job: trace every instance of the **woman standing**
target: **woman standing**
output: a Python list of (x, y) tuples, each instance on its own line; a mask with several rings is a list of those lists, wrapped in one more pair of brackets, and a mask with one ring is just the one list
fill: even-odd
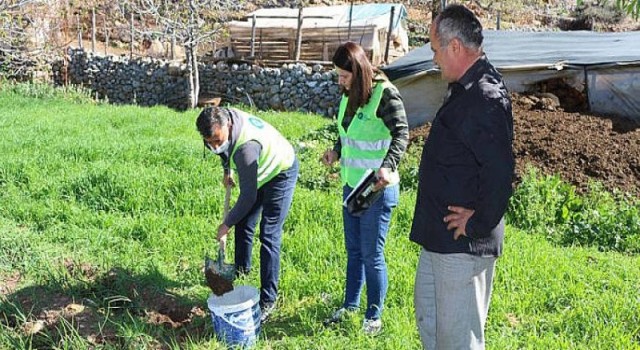
[(328, 166), (340, 159), (343, 198), (346, 198), (367, 171), (372, 168), (377, 178), (375, 191), (384, 191), (364, 213), (351, 214), (343, 207), (343, 220), (347, 260), (346, 283), (344, 303), (324, 324), (331, 324), (342, 321), (347, 312), (354, 311), (359, 307), (361, 290), (365, 281), (367, 285), (367, 307), (363, 324), (364, 333), (374, 335), (382, 330), (381, 315), (388, 286), (387, 268), (384, 256), (384, 247), (392, 210), (398, 204), (399, 190), (398, 164), (407, 147), (409, 133), (406, 115), (401, 97), (398, 91), (370, 62), (361, 46), (347, 41), (337, 49), (332, 59), (338, 74), (338, 82), (342, 90), (342, 97), (338, 114), (339, 138), (332, 149), (323, 153), (322, 162)]

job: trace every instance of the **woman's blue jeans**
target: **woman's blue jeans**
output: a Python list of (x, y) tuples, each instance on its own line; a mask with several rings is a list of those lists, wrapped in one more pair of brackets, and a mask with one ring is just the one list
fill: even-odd
[[(384, 189), (383, 195), (368, 209), (361, 216), (357, 217), (349, 214), (347, 210), (343, 207), (343, 218), (347, 259), (345, 298), (343, 307), (350, 309), (359, 308), (361, 290), (365, 281), (367, 285), (367, 308), (365, 314), (365, 319), (380, 319), (388, 286), (387, 268), (384, 255), (384, 247), (393, 208), (397, 205), (399, 196), (399, 184)], [(343, 187), (343, 201), (353, 189), (348, 185)]]

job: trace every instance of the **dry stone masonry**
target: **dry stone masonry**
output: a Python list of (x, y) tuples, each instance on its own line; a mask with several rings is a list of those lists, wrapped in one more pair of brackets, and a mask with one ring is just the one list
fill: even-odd
[[(279, 68), (269, 68), (243, 63), (227, 63), (220, 61), (214, 64), (199, 64), (200, 82), (200, 95), (221, 97), (224, 102), (252, 105), (261, 110), (296, 111), (309, 112), (327, 116), (336, 116), (340, 96), (335, 73), (318, 64), (311, 67), (301, 63), (285, 64)], [(188, 73), (185, 64), (150, 58), (138, 58), (130, 59), (125, 56), (105, 56), (88, 53), (81, 49), (69, 49), (67, 61), (59, 61), (53, 64), (54, 83), (59, 84), (67, 83), (82, 85), (92, 90), (98, 98), (105, 99), (112, 103), (123, 104), (136, 104), (144, 106), (165, 105), (179, 109), (186, 109), (189, 105), (189, 94)]]

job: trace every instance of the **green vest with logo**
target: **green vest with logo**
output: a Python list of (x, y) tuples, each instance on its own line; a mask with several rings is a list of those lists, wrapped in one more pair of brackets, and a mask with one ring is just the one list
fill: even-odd
[(233, 157), (236, 151), (244, 144), (249, 141), (255, 141), (260, 144), (262, 149), (258, 158), (258, 167), (257, 180), (259, 188), (279, 174), (281, 172), (290, 168), (294, 162), (295, 156), (294, 150), (292, 146), (274, 127), (257, 117), (240, 111), (236, 111), (238, 116), (243, 119), (243, 126), (231, 154), (231, 166), (236, 169)]
[[(343, 94), (338, 115), (338, 126), (341, 145), (341, 155), (340, 160), (342, 185), (347, 184), (351, 187), (355, 187), (366, 171), (371, 168), (374, 172), (380, 168), (390, 146), (392, 138), (389, 130), (381, 119), (377, 117), (376, 113), (380, 103), (384, 89), (392, 85), (386, 81), (379, 81), (374, 84), (371, 96), (367, 104), (358, 109), (346, 131), (342, 125), (349, 97)], [(399, 182), (399, 175), (395, 170), (391, 175), (391, 180), (388, 186)]]

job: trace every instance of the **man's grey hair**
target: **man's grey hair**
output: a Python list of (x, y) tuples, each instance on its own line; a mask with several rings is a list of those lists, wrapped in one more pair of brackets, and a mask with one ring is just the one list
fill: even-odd
[(468, 9), (461, 5), (450, 5), (445, 8), (436, 18), (434, 22), (437, 36), (439, 40), (439, 44), (443, 47), (447, 46), (451, 40), (458, 38), (464, 46), (470, 49), (477, 50), (481, 48), (483, 40), (482, 29), (482, 25), (475, 15)]
[(230, 112), (228, 108), (218, 107), (207, 107), (200, 113), (196, 121), (196, 126), (200, 134), (205, 138), (212, 136), (213, 130), (213, 126), (223, 127), (228, 125), (231, 117)]

